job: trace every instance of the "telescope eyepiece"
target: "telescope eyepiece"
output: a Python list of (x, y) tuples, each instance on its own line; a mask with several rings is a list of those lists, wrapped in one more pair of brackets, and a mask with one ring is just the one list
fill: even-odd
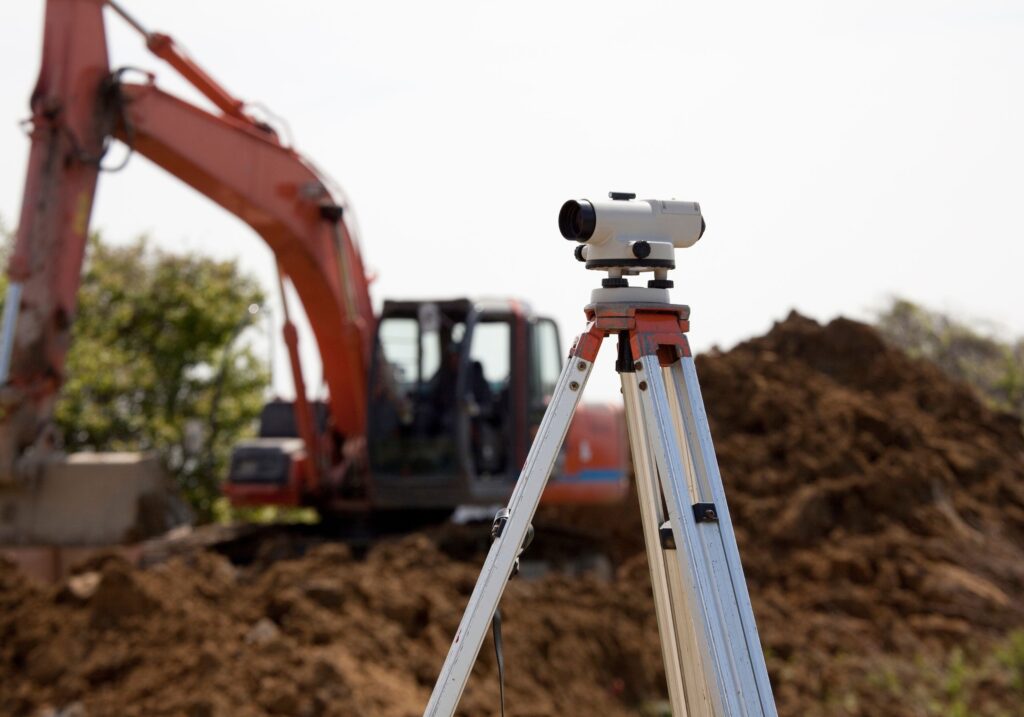
[(596, 227), (596, 212), (591, 202), (584, 200), (569, 200), (564, 203), (560, 211), (558, 220), (560, 232), (565, 239), (586, 242), (592, 237)]

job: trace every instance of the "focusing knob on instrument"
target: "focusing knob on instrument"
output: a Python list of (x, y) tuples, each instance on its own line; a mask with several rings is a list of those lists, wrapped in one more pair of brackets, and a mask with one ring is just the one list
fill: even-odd
[(633, 243), (631, 248), (634, 256), (639, 259), (645, 259), (651, 254), (651, 246), (646, 240), (641, 240)]

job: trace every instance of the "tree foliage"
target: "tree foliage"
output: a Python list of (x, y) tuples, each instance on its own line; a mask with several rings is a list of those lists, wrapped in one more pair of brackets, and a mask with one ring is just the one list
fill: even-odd
[(924, 308), (906, 300), (896, 298), (890, 307), (878, 315), (877, 325), (888, 340), (914, 356), (933, 361), (949, 374), (974, 386), (987, 401), (996, 408), (1024, 416), (1024, 339), (1018, 339), (1014, 342), (1001, 340), (989, 332), (976, 328), (942, 313)]
[(113, 246), (94, 235), (90, 240), (81, 283), (65, 382), (55, 415), (68, 451), (152, 450), (157, 453), (201, 518), (209, 518), (219, 494), (219, 482), (226, 473), (232, 444), (249, 432), (261, 407), (269, 375), (249, 345), (238, 339), (255, 317), (250, 309), (263, 303), (263, 292), (253, 278), (242, 275), (234, 264), (195, 255), (176, 255), (153, 249), (144, 238), (126, 246)]

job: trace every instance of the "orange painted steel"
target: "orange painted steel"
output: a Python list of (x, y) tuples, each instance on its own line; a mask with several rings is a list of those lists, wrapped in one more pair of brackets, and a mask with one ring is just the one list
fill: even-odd
[(49, 422), (63, 377), (89, 220), (98, 172), (97, 163), (110, 130), (109, 118), (98, 110), (98, 91), (109, 74), (107, 51), (99, 1), (51, 0), (46, 8), (41, 70), (30, 100), (32, 114), (31, 143), (23, 203), (14, 248), (7, 271), (11, 282), (23, 286), (7, 380), (0, 393), (0, 483), (13, 482), (16, 463), (29, 448), (44, 454), (55, 441)]
[[(362, 259), (342, 217), (341, 203), (311, 164), (264, 125), (248, 116), (239, 102), (179, 51), (168, 36), (150, 33), (146, 43), (225, 112), (215, 115), (149, 85), (124, 83), (109, 69), (101, 0), (47, 0), (42, 65), (32, 98), (31, 147), (21, 218), (9, 270), (10, 279), (24, 286), (15, 328), (10, 374), (0, 393), (0, 483), (13, 474), (21, 455), (45, 452), (55, 397), (63, 381), (92, 203), (104, 149), (113, 136), (246, 222), (266, 241), (298, 293), (315, 333), (330, 394), (330, 412), (335, 431), (360, 443), (366, 429), (366, 385), (374, 320)], [(315, 436), (303, 436), (309, 446), (316, 446)]]
[(577, 407), (564, 442), (564, 463), (558, 475), (546, 485), (543, 495), (544, 504), (591, 504), (616, 502), (627, 495), (629, 487), (630, 459), (622, 406), (614, 404), (584, 404)]
[[(585, 309), (589, 325), (577, 339), (571, 355), (591, 362), (595, 360), (604, 338), (612, 334), (628, 333), (633, 358), (656, 353), (663, 354), (662, 364), (670, 363), (678, 356), (692, 356), (689, 345), (684, 334), (689, 331), (689, 307), (684, 305), (660, 304), (641, 305), (608, 303), (589, 306)], [(665, 351), (672, 347), (675, 351)]]
[[(685, 305), (606, 303), (591, 305), (585, 308), (587, 327), (577, 338), (570, 353), (571, 359), (581, 359), (594, 363), (605, 338), (614, 335), (629, 342), (630, 354), (634, 361), (645, 355), (657, 355), (661, 364), (666, 367), (680, 358), (692, 355), (685, 333), (689, 331), (689, 307)], [(607, 469), (626, 465), (628, 458), (620, 412), (613, 420), (607, 415), (585, 419), (586, 407), (581, 407), (577, 412), (566, 440), (567, 456), (564, 476), (547, 487), (544, 494), (546, 500), (557, 502), (608, 502), (623, 497), (627, 484), (623, 482), (592, 480), (588, 486), (587, 473), (578, 463), (576, 457), (584, 444), (587, 452), (593, 451), (593, 464)]]
[[(51, 420), (58, 391), (63, 384), (93, 200), (106, 149), (115, 138), (246, 222), (274, 251), (282, 283), (286, 275), (296, 290), (315, 334), (329, 392), (330, 426), (318, 426), (305, 393), (294, 325), (286, 314), (283, 331), (296, 387), (296, 424), (306, 449), (293, 465), (287, 487), (227, 486), (235, 504), (298, 504), (305, 494), (340, 482), (346, 474), (367, 472), (366, 446), (368, 377), (375, 323), (362, 256), (344, 220), (343, 201), (314, 167), (189, 57), (167, 35), (147, 31), (114, 2), (109, 5), (142, 34), (149, 49), (177, 71), (221, 111), (217, 115), (160, 90), (151, 79), (125, 83), (126, 72), (110, 70), (103, 15), (106, 0), (47, 0), (41, 69), (31, 100), (31, 146), (20, 222), (8, 270), (11, 281), (22, 286), (7, 382), (0, 388), (0, 485), (31, 473), (32, 466), (57, 443)], [(554, 481), (547, 497), (574, 502), (601, 501), (619, 497), (625, 492), (623, 441), (609, 441), (616, 417), (583, 406), (569, 436), (565, 482)], [(518, 442), (512, 449), (520, 461), (526, 455), (526, 389), (514, 396)], [(611, 318), (597, 316), (587, 346), (595, 352)], [(515, 364), (514, 385), (526, 386), (526, 354), (521, 352)], [(517, 321), (516, 346), (526, 346), (525, 322)], [(583, 452), (593, 456), (589, 462), (578, 460)]]

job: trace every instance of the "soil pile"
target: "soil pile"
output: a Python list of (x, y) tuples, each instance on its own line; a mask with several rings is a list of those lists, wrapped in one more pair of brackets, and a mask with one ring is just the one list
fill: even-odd
[[(782, 713), (807, 714), (816, 703), (821, 714), (841, 713), (840, 704), (858, 714), (903, 714), (895, 703), (914, 700), (902, 675), (915, 662), (944, 659), (954, 647), (981, 652), (1012, 629), (1024, 625), (1024, 438), (1018, 418), (986, 409), (968, 386), (950, 380), (935, 367), (887, 346), (871, 327), (841, 318), (824, 327), (794, 313), (766, 336), (743, 343), (730, 351), (698, 357), (698, 370), (751, 594)], [(623, 557), (643, 551), (638, 512), (559, 510), (545, 512), (545, 517), (581, 525), (600, 535), (607, 548)]]
[[(761, 338), (701, 359), (699, 369), (751, 593), (782, 715), (917, 715), (943, 712), (930, 690), (946, 690), (950, 651), (961, 647), (968, 659), (986, 652), (1024, 619), (1024, 441), (1017, 420), (988, 411), (965, 386), (949, 382), (938, 370), (891, 350), (865, 325), (839, 319), (824, 327), (794, 314)], [(115, 559), (98, 561), (61, 586), (30, 586), (14, 569), (0, 565), (0, 715), (249, 717), (358, 715), (396, 717), (421, 713), (480, 566), (445, 554), (443, 531), (382, 542), (357, 561), (343, 545), (321, 545), (302, 558), (240, 568), (218, 555), (201, 551), (140, 572)], [(635, 502), (603, 510), (545, 510), (540, 520), (575, 525), (597, 536), (618, 564), (613, 578), (552, 576), (511, 582), (503, 602), (509, 715), (628, 715), (665, 694), (657, 636)], [(461, 706), (463, 715), (496, 715), (498, 692), (494, 654), (487, 644)], [(982, 714), (1015, 704), (1012, 681), (992, 677), (968, 706)]]
[[(279, 561), (264, 570), (240, 571), (220, 555), (202, 552), (141, 571), (110, 557), (58, 587), (29, 586), (10, 565), (0, 571), (0, 715), (143, 717), (392, 716), (420, 715), (477, 576), (477, 565), (450, 560), (427, 536), (418, 535), (379, 544), (362, 560), (353, 560), (346, 546), (321, 545), (300, 560)], [(502, 606), (509, 617), (505, 658), (516, 667), (508, 672), (509, 714), (552, 715), (581, 714), (628, 715), (637, 699), (660, 692), (657, 647), (647, 639), (656, 626), (642, 581), (549, 577), (536, 581), (515, 581)], [(464, 699), (460, 715), (495, 715), (499, 701), (495, 658), (487, 647)]]

